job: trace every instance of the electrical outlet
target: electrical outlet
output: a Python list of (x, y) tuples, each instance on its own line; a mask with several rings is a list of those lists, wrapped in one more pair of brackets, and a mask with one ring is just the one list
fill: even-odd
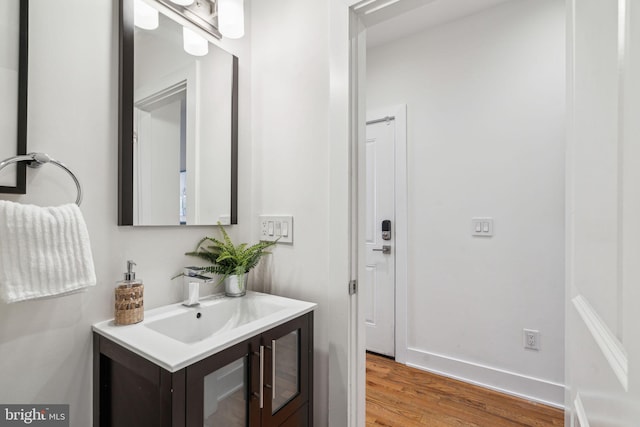
[(524, 348), (527, 349), (539, 351), (540, 349), (540, 334), (538, 330), (523, 329), (524, 337)]

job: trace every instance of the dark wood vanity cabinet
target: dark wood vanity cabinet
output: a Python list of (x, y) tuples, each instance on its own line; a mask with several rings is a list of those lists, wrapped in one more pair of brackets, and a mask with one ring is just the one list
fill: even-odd
[(312, 426), (313, 330), (313, 311), (264, 332), (175, 372), (170, 372), (94, 332), (94, 427), (206, 427)]

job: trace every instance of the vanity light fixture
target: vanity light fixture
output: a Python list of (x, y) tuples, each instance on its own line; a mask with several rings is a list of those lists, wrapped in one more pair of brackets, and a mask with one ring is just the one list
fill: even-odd
[[(218, 17), (217, 4), (218, 0), (144, 0), (152, 4), (157, 4), (160, 11), (170, 17), (176, 17), (180, 20), (189, 22), (190, 27), (195, 29), (200, 30), (216, 39), (221, 39), (221, 34), (218, 28)], [(201, 46), (200, 51), (205, 50)]]
[(185, 51), (190, 54), (196, 56), (203, 56), (207, 55), (208, 51), (208, 41), (201, 36), (190, 29), (186, 27), (183, 27), (183, 46)]
[(170, 0), (174, 3), (181, 6), (187, 6), (191, 5), (194, 1), (195, 0)]
[(234, 39), (244, 37), (244, 0), (218, 0), (218, 28), (223, 37)]
[(159, 18), (158, 11), (143, 0), (134, 0), (134, 23), (136, 27), (147, 30), (153, 30), (159, 27)]

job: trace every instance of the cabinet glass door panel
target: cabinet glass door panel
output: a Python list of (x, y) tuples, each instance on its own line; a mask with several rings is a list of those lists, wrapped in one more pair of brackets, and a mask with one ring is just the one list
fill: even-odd
[(213, 372), (204, 377), (204, 388), (203, 427), (246, 427), (248, 423), (247, 402), (247, 355)]
[[(310, 334), (311, 315), (300, 317), (278, 326), (262, 334), (262, 343), (265, 347), (264, 380), (264, 404), (261, 417), (263, 426), (297, 425), (295, 427), (303, 427), (308, 425), (309, 414), (305, 416), (301, 413), (307, 410), (303, 408), (309, 399), (311, 385), (310, 380), (311, 374), (309, 370), (311, 359), (312, 338)], [(305, 419), (303, 423), (297, 422), (301, 419)]]
[(299, 331), (297, 330), (272, 341), (272, 361), (273, 365), (272, 384), (272, 415), (276, 412), (299, 394), (300, 390), (300, 383), (299, 379), (300, 371), (299, 360)]

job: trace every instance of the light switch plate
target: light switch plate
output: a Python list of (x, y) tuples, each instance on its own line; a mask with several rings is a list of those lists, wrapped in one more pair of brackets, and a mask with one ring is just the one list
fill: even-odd
[(260, 241), (274, 241), (278, 240), (278, 243), (293, 243), (293, 216), (289, 215), (259, 215), (259, 221)]
[(493, 230), (494, 230), (492, 217), (473, 217), (471, 223), (471, 232), (472, 236), (490, 237), (493, 236)]

